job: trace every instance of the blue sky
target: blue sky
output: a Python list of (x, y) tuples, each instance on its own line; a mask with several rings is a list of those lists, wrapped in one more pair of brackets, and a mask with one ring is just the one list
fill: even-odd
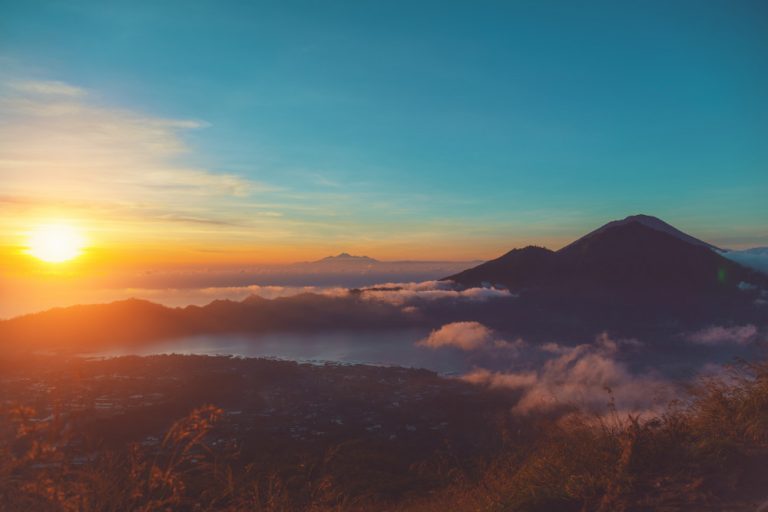
[[(217, 243), (264, 249), (269, 246), (304, 248), (312, 254), (344, 249), (395, 257), (488, 257), (526, 241), (556, 246), (606, 221), (639, 212), (655, 214), (685, 230), (724, 246), (768, 245), (768, 3), (759, 1), (591, 2), (142, 2), (1, 0), (0, 49), (6, 104), (59, 101), (62, 95), (99, 118), (145, 120), (184, 148), (157, 156), (165, 164), (200, 173), (169, 185), (152, 181), (143, 185), (173, 192), (173, 199), (148, 198), (139, 210), (124, 211), (139, 200), (114, 194), (113, 231), (131, 228), (137, 240), (144, 224), (176, 223), (179, 241), (213, 238)], [(20, 169), (5, 165), (0, 177), (14, 173), (14, 188), (0, 189), (6, 214), (19, 213), (19, 198), (26, 200), (22, 217), (50, 211), (51, 193), (40, 195), (20, 178)], [(212, 198), (189, 185), (205, 189), (219, 177), (248, 184), (241, 193), (230, 187)], [(17, 109), (3, 132), (40, 123)], [(79, 203), (110, 196), (98, 188), (85, 188)], [(126, 168), (107, 171), (95, 165), (88, 171), (100, 176), (133, 172)], [(70, 204), (55, 206), (79, 218), (88, 215)], [(65, 186), (69, 170), (48, 171)], [(44, 89), (33, 84), (60, 84), (60, 90)], [(89, 176), (73, 174), (70, 178), (93, 183)]]

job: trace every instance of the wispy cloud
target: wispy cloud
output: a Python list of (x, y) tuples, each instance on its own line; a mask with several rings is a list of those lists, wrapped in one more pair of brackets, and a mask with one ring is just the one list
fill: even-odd
[(522, 339), (518, 339), (514, 342), (509, 342), (501, 338), (490, 328), (476, 321), (462, 321), (450, 323), (432, 331), (427, 337), (417, 342), (417, 345), (435, 349), (446, 347), (453, 347), (468, 351), (490, 348), (517, 349), (522, 348), (525, 344)]
[(60, 81), (20, 81), (9, 83), (10, 87), (18, 91), (29, 94), (50, 95), (66, 97), (79, 97), (87, 95), (85, 90)]
[(252, 196), (276, 189), (241, 175), (192, 166), (185, 161), (189, 150), (184, 133), (207, 128), (208, 124), (202, 120), (163, 118), (128, 109), (103, 104), (96, 95), (82, 88), (58, 81), (14, 81), (0, 84), (0, 177), (4, 204), (22, 204), (28, 207), (51, 205), (77, 212), (76, 204), (98, 204), (125, 217), (143, 220), (149, 219), (198, 222), (202, 219), (213, 223), (230, 224), (221, 218), (223, 212), (230, 215), (239, 208), (259, 213)]
[[(221, 137), (216, 127), (201, 119), (160, 115), (108, 101), (100, 92), (59, 81), (10, 79), (0, 85), (0, 231), (20, 237), (30, 219), (52, 215), (84, 220), (103, 236), (119, 243), (138, 240), (156, 243), (166, 241), (169, 234), (186, 242), (224, 242), (231, 246), (260, 248), (272, 256), (305, 250), (326, 252), (356, 246), (379, 257), (402, 257), (420, 246), (423, 257), (476, 258), (488, 250), (499, 227), (487, 219), (481, 225), (433, 211), (431, 204), (439, 203), (435, 189), (425, 193), (406, 187), (392, 189), (387, 182), (373, 182), (348, 178), (360, 174), (351, 169), (296, 169), (280, 155), (247, 156), (248, 161), (236, 161), (220, 167), (210, 162), (227, 160), (216, 155), (200, 155), (192, 141), (206, 136)], [(476, 242), (459, 250), (454, 242), (456, 236), (472, 236)], [(451, 205), (464, 200), (451, 196)], [(168, 222), (166, 233), (157, 225)]]
[(483, 301), (504, 298), (515, 298), (516, 296), (507, 290), (494, 288), (482, 288), (478, 287), (461, 290), (454, 288), (454, 284), (448, 281), (422, 281), (424, 282), (401, 283), (388, 283), (373, 286), (363, 291), (363, 298), (371, 300), (376, 300), (398, 305), (420, 301), (425, 301), (445, 299), (455, 299), (469, 301)]
[(685, 338), (690, 342), (702, 345), (724, 345), (728, 344), (745, 345), (757, 340), (758, 330), (756, 326), (751, 324), (746, 325), (728, 326), (714, 326), (688, 334)]

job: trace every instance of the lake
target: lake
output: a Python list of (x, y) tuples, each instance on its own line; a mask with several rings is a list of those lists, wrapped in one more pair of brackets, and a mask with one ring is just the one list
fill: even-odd
[(124, 355), (188, 354), (207, 355), (231, 355), (245, 357), (265, 357), (316, 363), (331, 362), (350, 364), (367, 364), (424, 368), (443, 374), (452, 375), (464, 373), (476, 366), (488, 367), (493, 361), (484, 361), (483, 355), (470, 353), (453, 348), (433, 349), (419, 346), (415, 343), (429, 334), (429, 329), (394, 329), (385, 331), (345, 330), (317, 333), (296, 332), (288, 333), (221, 335), (201, 335), (178, 338), (141, 346), (87, 354), (92, 357), (112, 357)]

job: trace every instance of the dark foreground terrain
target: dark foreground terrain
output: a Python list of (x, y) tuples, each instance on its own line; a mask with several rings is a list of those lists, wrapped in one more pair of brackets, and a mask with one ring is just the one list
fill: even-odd
[(485, 389), (420, 370), (364, 366), (308, 365), (270, 360), (183, 356), (129, 357), (105, 360), (22, 356), (0, 360), (0, 510), (126, 511), (183, 510), (332, 511), (356, 510), (479, 511), (757, 510), (768, 496), (768, 364), (741, 364), (719, 379), (699, 382), (685, 399), (657, 417), (623, 417), (610, 407), (610, 390), (606, 390), (606, 411), (602, 416), (588, 415), (568, 406), (545, 414), (521, 416), (510, 412), (518, 397), (513, 392)]

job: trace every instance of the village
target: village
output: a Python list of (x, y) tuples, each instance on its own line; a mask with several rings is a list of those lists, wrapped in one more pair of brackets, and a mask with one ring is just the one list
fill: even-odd
[[(55, 360), (40, 356), (14, 361), (4, 361), (0, 382), (0, 405), (6, 412), (24, 406), (25, 422), (43, 432), (55, 429), (60, 437), (58, 448), (64, 456), (55, 463), (87, 465), (96, 459), (97, 448), (124, 449), (131, 444), (161, 453), (165, 434), (175, 422), (199, 406), (212, 405), (222, 410), (221, 417), (204, 442), (212, 448), (236, 447), (241, 464), (259, 463), (267, 467), (283, 467), (300, 454), (324, 452), (332, 447), (352, 443), (367, 450), (402, 453), (404, 462), (423, 460), (450, 445), (453, 451), (474, 454), (491, 452), (500, 443), (498, 423), (509, 422), (510, 394), (491, 392), (456, 379), (441, 377), (427, 370), (359, 365), (321, 364), (301, 364), (289, 361), (227, 357), (164, 355), (93, 360), (78, 359)], [(14, 436), (14, 431), (6, 428), (2, 436)]]

